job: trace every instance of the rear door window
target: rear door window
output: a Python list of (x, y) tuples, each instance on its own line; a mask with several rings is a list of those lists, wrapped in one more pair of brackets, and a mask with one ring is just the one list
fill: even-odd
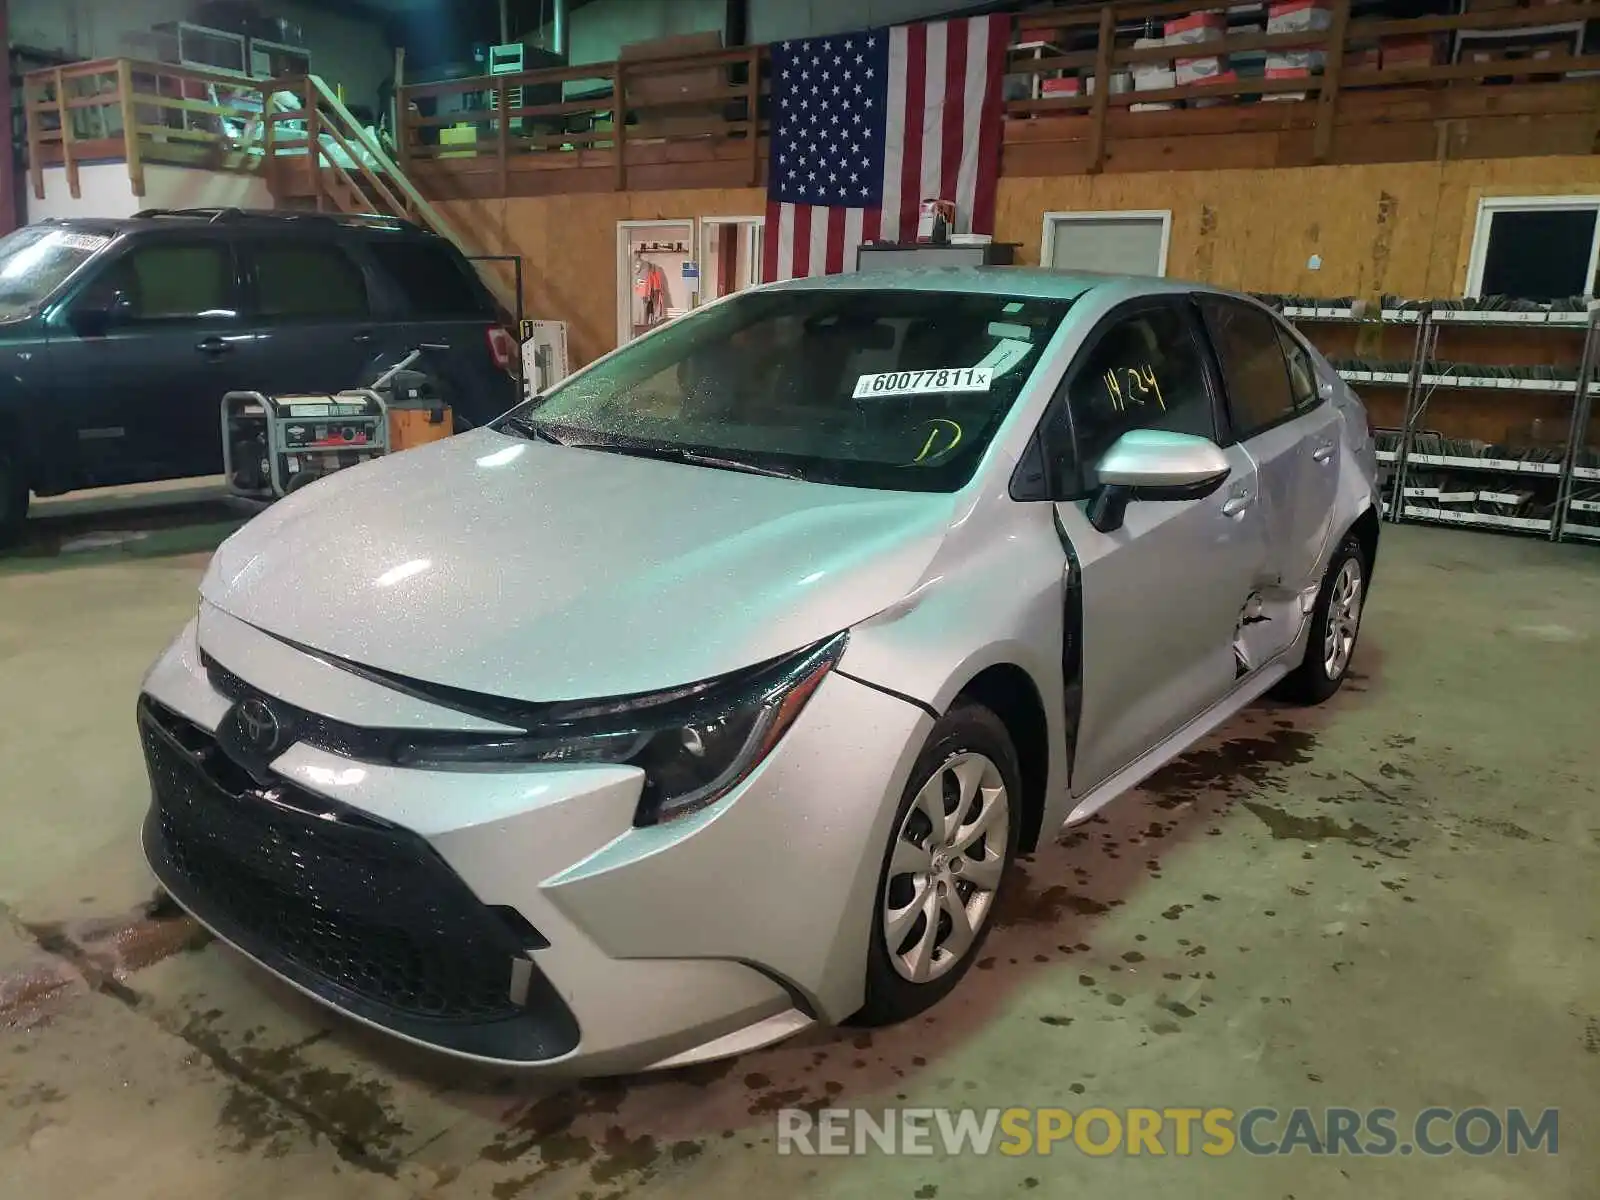
[(254, 267), (257, 311), (260, 316), (278, 319), (365, 319), (371, 311), (365, 278), (359, 265), (339, 247), (334, 244), (273, 239), (252, 242), (248, 246)]
[(416, 238), (375, 238), (367, 243), (367, 251), (401, 296), (406, 315), (426, 320), (472, 319), (488, 317), (492, 315), (469, 265), (446, 244), (435, 244)]
[(1276, 329), (1288, 367), (1292, 399), (1297, 411), (1304, 412), (1316, 406), (1320, 401), (1320, 393), (1315, 370), (1309, 353), (1296, 337), (1279, 324)]
[(1242, 441), (1295, 415), (1296, 407), (1284, 354), (1273, 318), (1265, 311), (1247, 303), (1223, 297), (1202, 296), (1198, 299), (1223, 373), (1234, 434)]

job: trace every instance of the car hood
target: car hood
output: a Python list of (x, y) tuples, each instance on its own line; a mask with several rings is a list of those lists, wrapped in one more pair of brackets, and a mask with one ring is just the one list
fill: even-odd
[(338, 473), (279, 502), (223, 543), (201, 586), (206, 602), (271, 634), (369, 667), (419, 680), (518, 700), (539, 701), (625, 695), (711, 678), (800, 648), (880, 612), (915, 588), (949, 527), (954, 497), (828, 486), (523, 441), (483, 429)]

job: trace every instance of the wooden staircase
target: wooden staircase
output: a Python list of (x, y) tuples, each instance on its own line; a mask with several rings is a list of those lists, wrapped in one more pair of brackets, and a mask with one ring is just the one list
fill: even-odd
[[(276, 111), (269, 98), (261, 129), (267, 181), (276, 203), (282, 207), (392, 216), (416, 223), (451, 241), (469, 260), (480, 253), (452, 222), (427, 201), (378, 142), (319, 76), (278, 81), (277, 93), (292, 92), (300, 98), (301, 108)], [(475, 265), (494, 298), (509, 318), (521, 310), (512, 284), (495, 264), (478, 261)]]

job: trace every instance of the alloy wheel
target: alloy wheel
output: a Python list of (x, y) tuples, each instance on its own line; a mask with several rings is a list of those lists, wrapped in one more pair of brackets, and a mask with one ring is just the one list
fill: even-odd
[(1362, 610), (1363, 594), (1362, 568), (1358, 558), (1346, 558), (1334, 582), (1327, 611), (1324, 645), (1324, 668), (1329, 680), (1339, 680), (1348, 666), (1356, 639)]
[(999, 767), (985, 755), (968, 751), (951, 755), (925, 782), (903, 818), (892, 849), (881, 908), (881, 927), (894, 969), (909, 982), (921, 984), (940, 978), (963, 960), (989, 918), (1006, 861), (1011, 803)]

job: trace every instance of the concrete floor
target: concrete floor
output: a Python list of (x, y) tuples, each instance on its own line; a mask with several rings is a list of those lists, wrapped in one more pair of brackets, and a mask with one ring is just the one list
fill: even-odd
[[(1594, 743), (1600, 700), (1600, 556), (1593, 550), (1436, 529), (1389, 527), (1354, 679), (1334, 702), (1310, 713), (1259, 707), (1110, 811), (1027, 861), (1025, 884), (965, 985), (929, 1017), (890, 1031), (825, 1033), (688, 1073), (554, 1091), (471, 1074), (350, 1027), (282, 989), (183, 922), (141, 916), (150, 888), (135, 842), (146, 793), (131, 718), (140, 673), (191, 611), (205, 550), (234, 517), (182, 495), (164, 519), (55, 509), (32, 552), (0, 562), (0, 1195), (133, 1199), (186, 1196), (517, 1200), (775, 1196), (946, 1198), (1014, 1194), (1231, 1198), (1451, 1196), (1454, 1200), (1595, 1197), (1600, 1160), (1587, 1133), (1600, 1118), (1600, 863)], [(772, 1147), (774, 1109), (802, 1105), (1388, 1106), (1408, 1115), (1428, 1105), (1561, 1108), (1560, 1154), (1480, 1158), (1140, 1157), (780, 1158)], [(99, 536), (108, 527), (146, 531), (132, 542)]]

